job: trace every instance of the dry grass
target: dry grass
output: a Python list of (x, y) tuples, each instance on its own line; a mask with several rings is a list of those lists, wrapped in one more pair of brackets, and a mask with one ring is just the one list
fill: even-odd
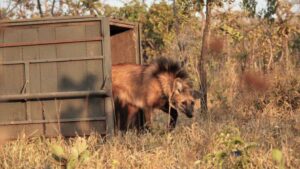
[[(118, 133), (115, 137), (108, 139), (102, 138), (96, 134), (86, 138), (78, 137), (66, 140), (60, 137), (51, 139), (41, 138), (26, 139), (25, 137), (2, 145), (0, 151), (0, 168), (8, 169), (19, 168), (89, 168), (210, 168), (253, 168), (280, 168), (280, 163), (283, 163), (285, 168), (298, 168), (300, 164), (300, 93), (300, 81), (298, 77), (273, 81), (268, 90), (262, 93), (257, 93), (241, 88), (231, 101), (224, 101), (226, 94), (220, 93), (225, 97), (220, 97), (210, 104), (210, 116), (204, 120), (199, 112), (194, 119), (188, 119), (181, 115), (178, 126), (173, 132), (164, 132), (167, 117), (159, 112), (153, 121), (155, 125), (152, 133), (139, 135), (132, 131), (124, 135)], [(281, 162), (276, 162), (272, 157), (272, 152), (276, 148), (283, 154)]]

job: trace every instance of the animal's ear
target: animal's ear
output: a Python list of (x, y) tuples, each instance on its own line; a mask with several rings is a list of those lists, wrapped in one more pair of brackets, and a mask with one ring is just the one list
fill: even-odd
[(183, 86), (182, 81), (178, 78), (177, 77), (174, 81), (174, 91), (179, 91), (180, 93), (183, 89)]
[(192, 93), (192, 97), (193, 95), (194, 99), (199, 99), (200, 97), (200, 91), (196, 90), (193, 90)]

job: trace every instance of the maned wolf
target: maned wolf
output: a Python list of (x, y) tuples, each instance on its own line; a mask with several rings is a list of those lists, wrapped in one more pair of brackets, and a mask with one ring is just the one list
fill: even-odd
[[(138, 112), (145, 112), (146, 128), (151, 128), (151, 116), (154, 109), (160, 109), (167, 113), (170, 113), (171, 118), (170, 123), (171, 128), (175, 127), (178, 114), (177, 112), (182, 112), (188, 117), (193, 117), (194, 101), (191, 90), (191, 86), (188, 82), (188, 76), (179, 63), (169, 58), (162, 57), (155, 60), (149, 65), (125, 64), (112, 65), (112, 88), (116, 111), (117, 121), (121, 130), (125, 130), (136, 121)], [(170, 105), (170, 111), (168, 110)]]

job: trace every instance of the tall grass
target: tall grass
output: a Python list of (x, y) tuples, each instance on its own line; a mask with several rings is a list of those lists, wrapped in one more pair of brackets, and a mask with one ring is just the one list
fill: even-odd
[[(173, 132), (166, 132), (167, 115), (157, 112), (154, 121), (154, 127), (151, 133), (139, 134), (132, 130), (125, 134), (117, 133), (113, 138), (104, 138), (95, 133), (88, 137), (78, 137), (67, 139), (61, 137), (53, 138), (36, 137), (32, 138), (21, 137), (17, 140), (2, 144), (0, 150), (0, 168), (6, 169), (23, 168), (147, 168), (155, 169), (160, 168), (296, 168), (300, 167), (300, 80), (296, 73), (292, 76), (285, 76), (273, 75), (269, 78), (267, 86), (261, 91), (256, 89), (257, 81), (261, 81), (260, 77), (250, 78), (242, 83), (238, 82), (234, 85), (229, 81), (223, 81), (223, 85), (210, 86), (210, 109), (209, 116), (205, 120), (198, 111), (192, 120), (180, 114), (178, 126)], [(231, 86), (231, 88), (224, 87)]]

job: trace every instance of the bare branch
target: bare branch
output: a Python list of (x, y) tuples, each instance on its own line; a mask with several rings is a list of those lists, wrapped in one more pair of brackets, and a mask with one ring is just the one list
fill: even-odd
[(91, 15), (95, 15), (95, 11), (96, 13), (96, 15), (100, 15), (101, 13), (94, 4), (95, 3), (91, 0), (89, 0), (88, 3), (88, 5), (90, 12)]
[(43, 13), (42, 10), (40, 0), (37, 0), (37, 3), (39, 11), (41, 17), (43, 17)]
[(53, 0), (51, 10), (51, 15), (54, 16), (54, 9), (56, 0)]
[[(10, 15), (8, 14), (11, 13), (21, 2), (21, 0), (18, 0), (14, 6), (8, 11), (7, 10), (6, 15)], [(9, 6), (10, 6), (10, 5), (9, 4)]]

